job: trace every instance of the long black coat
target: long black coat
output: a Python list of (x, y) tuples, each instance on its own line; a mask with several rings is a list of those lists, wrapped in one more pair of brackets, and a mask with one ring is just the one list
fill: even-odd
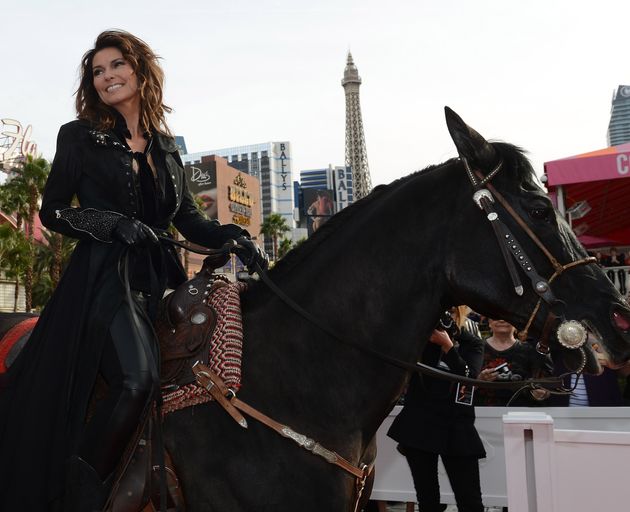
[[(474, 426), (475, 418), (474, 407), (455, 403), (456, 384), (445, 380), (413, 374), (405, 399), (405, 404), (388, 431), (388, 435), (402, 445), (433, 453), (456, 456), (475, 456), (481, 458), (486, 456), (481, 440)], [(456, 338), (460, 345), (450, 350), (446, 355), (441, 354), (441, 348), (434, 344), (429, 344), (423, 353), (422, 362), (431, 366), (437, 366), (440, 359), (447, 364), (451, 372), (463, 376), (467, 365), (470, 377), (476, 378), (480, 370), (483, 357), (483, 340), (463, 331)]]
[[(25, 349), (11, 368), (8, 388), (0, 390), (0, 510), (47, 511), (62, 492), (64, 462), (75, 449), (74, 445), (84, 422), (88, 401), (97, 375), (102, 347), (113, 316), (124, 300), (124, 286), (119, 276), (118, 267), (123, 245), (112, 238), (112, 232), (120, 216), (135, 217), (138, 213), (138, 196), (132, 181), (132, 153), (112, 131), (97, 132), (86, 121), (75, 121), (60, 127), (56, 153), (45, 189), (40, 215), (43, 224), (53, 230), (80, 240), (58, 287), (44, 310)], [(167, 209), (169, 213), (153, 227), (165, 229), (172, 223), (190, 241), (208, 247), (218, 247), (228, 239), (238, 237), (244, 231), (236, 225), (221, 225), (200, 214), (187, 188), (183, 167), (173, 140), (158, 133), (151, 154), (155, 162), (167, 171), (167, 196), (172, 199)], [(169, 245), (161, 251), (167, 270), (167, 276), (160, 276), (160, 293), (168, 283), (172, 288), (186, 279), (183, 269), (174, 250)], [(80, 207), (70, 206), (76, 194)]]

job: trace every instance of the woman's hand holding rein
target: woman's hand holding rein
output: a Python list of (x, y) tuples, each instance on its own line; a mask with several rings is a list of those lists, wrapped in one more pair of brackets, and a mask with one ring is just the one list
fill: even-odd
[(125, 217), (121, 217), (118, 221), (112, 235), (115, 239), (127, 245), (142, 246), (159, 243), (158, 237), (151, 228), (137, 219), (132, 219)]

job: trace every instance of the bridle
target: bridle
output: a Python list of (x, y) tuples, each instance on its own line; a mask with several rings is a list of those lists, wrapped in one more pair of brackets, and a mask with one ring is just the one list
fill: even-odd
[[(555, 297), (551, 287), (552, 282), (565, 271), (579, 266), (596, 263), (596, 257), (586, 257), (563, 265), (557, 260), (520, 216), (490, 182), (502, 168), (503, 160), (485, 176), (478, 170), (473, 171), (466, 158), (461, 157), (465, 170), (474, 188), (473, 201), (486, 213), (486, 217), (492, 226), (517, 295), (522, 296), (524, 291), (518, 272), (518, 266), (530, 280), (532, 288), (539, 298), (524, 328), (519, 334), (519, 338), (523, 340), (527, 337), (527, 333), (538, 313), (543, 301), (547, 304), (549, 311), (543, 327), (541, 339), (537, 342), (536, 351), (545, 355), (549, 353), (549, 336), (553, 326), (559, 322), (556, 332), (559, 343), (567, 349), (580, 350), (582, 358), (580, 368), (574, 373), (581, 373), (586, 363), (586, 356), (583, 346), (587, 338), (587, 331), (585, 326), (577, 320), (566, 320), (563, 309), (565, 303)], [(495, 199), (517, 223), (531, 240), (538, 246), (554, 268), (554, 272), (548, 280), (544, 279), (536, 269), (531, 258), (527, 254), (518, 241), (501, 219), (493, 204)]]

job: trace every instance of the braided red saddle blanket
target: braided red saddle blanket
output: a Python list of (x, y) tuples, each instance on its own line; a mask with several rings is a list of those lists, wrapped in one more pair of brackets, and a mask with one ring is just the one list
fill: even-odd
[[(170, 303), (163, 305), (171, 312), (161, 315), (156, 330), (160, 339), (163, 359), (162, 372), (163, 384), (175, 383), (179, 386), (176, 390), (163, 395), (163, 412), (168, 413), (194, 405), (205, 403), (211, 400), (210, 395), (195, 382), (191, 369), (196, 359), (207, 365), (220, 376), (229, 388), (238, 390), (241, 382), (241, 367), (243, 335), (240, 295), (248, 286), (242, 282), (230, 283), (216, 279), (212, 280), (201, 271), (196, 277), (186, 283), (174, 293)], [(187, 351), (191, 354), (178, 358), (179, 366), (175, 369), (169, 366), (169, 353), (176, 352), (180, 354)], [(181, 302), (175, 294), (179, 292), (183, 293), (188, 304), (182, 307)], [(165, 347), (164, 337), (170, 337), (171, 347)], [(180, 318), (175, 323), (171, 319), (178, 314)], [(163, 322), (169, 322), (169, 317), (172, 323), (165, 328)], [(180, 306), (175, 306), (172, 302), (179, 302)]]

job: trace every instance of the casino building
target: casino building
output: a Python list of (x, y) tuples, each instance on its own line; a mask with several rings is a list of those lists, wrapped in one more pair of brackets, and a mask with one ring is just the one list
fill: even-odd
[[(226, 159), (215, 155), (201, 157), (197, 162), (185, 164), (186, 174), (190, 191), (199, 202), (202, 209), (209, 219), (217, 219), (221, 224), (234, 223), (246, 229), (254, 239), (258, 239), (260, 234), (260, 226), (262, 222), (262, 213), (260, 193), (260, 183), (258, 179), (229, 165)], [(201, 266), (204, 257), (189, 252), (188, 259), (189, 273), (198, 270)], [(226, 273), (233, 273), (243, 268), (234, 257), (223, 270)]]
[[(205, 156), (216, 155), (222, 157), (228, 162), (230, 167), (259, 180), (260, 193), (263, 218), (273, 212), (282, 215), (291, 229), (295, 228), (293, 186), (290, 142), (286, 141), (272, 142), (205, 151), (196, 153), (183, 154), (182, 159), (185, 165), (199, 165)], [(271, 250), (271, 240), (265, 240), (265, 248), (269, 253)]]

